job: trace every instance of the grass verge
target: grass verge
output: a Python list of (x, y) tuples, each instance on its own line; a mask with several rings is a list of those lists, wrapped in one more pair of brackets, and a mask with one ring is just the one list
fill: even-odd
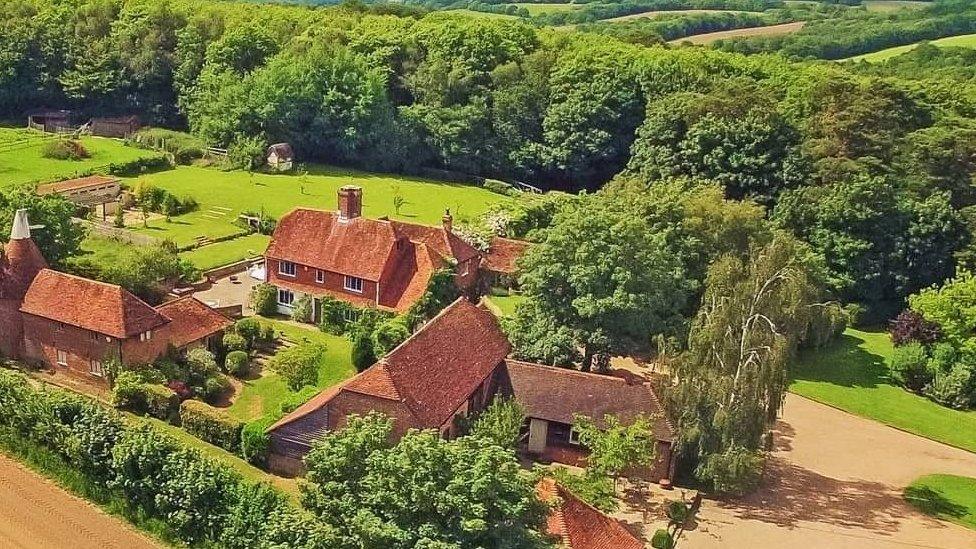
[(943, 443), (976, 453), (976, 411), (961, 411), (944, 407), (921, 396), (909, 392), (891, 382), (888, 365), (894, 348), (887, 333), (848, 329), (837, 342), (825, 349), (803, 353), (793, 368), (790, 391), (800, 395), (873, 420)]
[(905, 489), (904, 497), (907, 502), (924, 513), (945, 520), (976, 530), (976, 478), (951, 475), (934, 474), (924, 476), (918, 479)]

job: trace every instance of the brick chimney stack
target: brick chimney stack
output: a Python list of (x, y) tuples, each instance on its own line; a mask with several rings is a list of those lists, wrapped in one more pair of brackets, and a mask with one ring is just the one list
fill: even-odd
[(345, 185), (338, 190), (338, 203), (340, 220), (347, 221), (361, 216), (362, 212), (362, 188), (354, 185)]
[(452, 232), (453, 226), (453, 217), (451, 213), (450, 214), (450, 209), (446, 209), (443, 218), (442, 216), (443, 229), (449, 233)]

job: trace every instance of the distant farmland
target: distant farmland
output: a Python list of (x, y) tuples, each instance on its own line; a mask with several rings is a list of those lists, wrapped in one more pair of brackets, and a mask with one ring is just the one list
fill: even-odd
[(606, 22), (612, 22), (625, 21), (642, 18), (652, 18), (670, 15), (689, 15), (711, 13), (761, 13), (759, 12), (754, 12), (730, 10), (693, 9), (692, 9), (682, 10), (649, 11), (626, 15), (602, 20)]
[(672, 41), (671, 44), (679, 44), (687, 42), (698, 45), (709, 44), (718, 40), (732, 38), (764, 35), (769, 36), (788, 34), (799, 30), (805, 25), (805, 21), (795, 22), (775, 25), (738, 29), (695, 35), (686, 37)]
[[(889, 48), (875, 52), (852, 57), (844, 60), (854, 61), (858, 61), (862, 60), (870, 62), (879, 62), (905, 53), (917, 47), (921, 42), (917, 43)], [(963, 35), (943, 38), (935, 40), (929, 41), (930, 44), (941, 47), (964, 47), (976, 49), (976, 34)]]

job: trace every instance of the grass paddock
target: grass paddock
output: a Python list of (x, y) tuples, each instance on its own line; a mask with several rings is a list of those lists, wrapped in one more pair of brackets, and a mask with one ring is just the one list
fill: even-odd
[(976, 453), (976, 411), (955, 410), (940, 405), (922, 396), (910, 392), (890, 381), (888, 364), (893, 352), (893, 346), (887, 333), (848, 329), (837, 342), (822, 350), (804, 352), (792, 368), (792, 380), (789, 390), (797, 394), (912, 433)]
[(904, 497), (907, 502), (926, 514), (976, 530), (976, 478), (951, 475), (934, 474), (921, 477), (904, 490)]

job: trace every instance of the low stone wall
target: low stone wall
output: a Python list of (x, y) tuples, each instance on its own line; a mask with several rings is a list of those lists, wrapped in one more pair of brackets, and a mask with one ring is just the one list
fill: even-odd
[(244, 272), (253, 264), (256, 262), (261, 261), (261, 259), (246, 259), (227, 265), (210, 270), (203, 273), (206, 278), (210, 280), (216, 280), (231, 275)]

